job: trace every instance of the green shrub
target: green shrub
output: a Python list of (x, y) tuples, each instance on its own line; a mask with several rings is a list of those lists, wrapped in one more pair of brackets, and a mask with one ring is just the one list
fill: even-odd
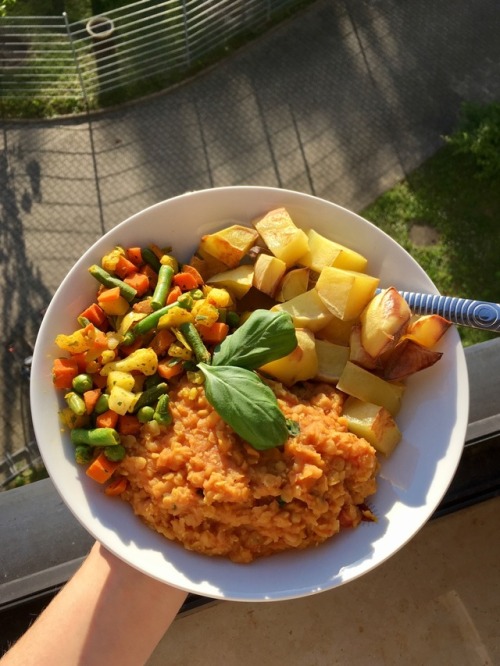
[(477, 177), (486, 179), (495, 178), (500, 175), (500, 103), (493, 103), (486, 105), (480, 105), (472, 103), (464, 103), (461, 109), (459, 124), (457, 131), (452, 135), (445, 138), (446, 142), (459, 154), (472, 156), (477, 164)]

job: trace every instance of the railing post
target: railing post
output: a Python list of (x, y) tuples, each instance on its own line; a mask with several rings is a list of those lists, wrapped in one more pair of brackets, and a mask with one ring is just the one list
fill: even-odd
[(188, 23), (186, 5), (186, 0), (182, 0), (183, 20), (185, 40), (185, 47), (187, 59), (187, 64), (190, 65), (191, 63), (191, 57), (189, 41), (189, 36)]
[(67, 36), (70, 43), (71, 50), (74, 63), (81, 90), (82, 95), (87, 111), (89, 110), (89, 102), (83, 79), (80, 66), (76, 52), (66, 11), (62, 13), (62, 14), (65, 25)]

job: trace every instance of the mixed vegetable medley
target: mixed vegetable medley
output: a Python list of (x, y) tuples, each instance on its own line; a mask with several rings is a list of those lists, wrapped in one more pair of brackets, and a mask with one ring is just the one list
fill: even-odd
[[(60, 413), (63, 425), (69, 428), (77, 462), (86, 466), (87, 475), (100, 483), (107, 483), (127, 453), (127, 437), (139, 435), (143, 426), (167, 427), (173, 422), (169, 405), (169, 384), (185, 376), (194, 384), (204, 384), (207, 398), (219, 415), (246, 441), (258, 450), (281, 445), (296, 432), (297, 424), (286, 421), (271, 390), (262, 377), (277, 380), (288, 386), (300, 381), (325, 381), (334, 384), (348, 396), (343, 413), (350, 430), (365, 438), (381, 453), (389, 455), (401, 437), (395, 421), (408, 375), (435, 363), (442, 355), (432, 349), (450, 324), (438, 316), (413, 318), (404, 300), (393, 287), (378, 292), (379, 279), (366, 273), (367, 260), (363, 256), (310, 230), (306, 232), (296, 226), (287, 211), (281, 207), (255, 220), (252, 228), (236, 224), (203, 237), (190, 262), (181, 263), (167, 246), (115, 247), (102, 257), (101, 264), (88, 267), (96, 282), (95, 299), (77, 317), (78, 328), (70, 335), (58, 334), (55, 343), (64, 354), (53, 361), (53, 384), (64, 394), (65, 406)], [(110, 495), (121, 494), (127, 481), (119, 475), (104, 491)]]

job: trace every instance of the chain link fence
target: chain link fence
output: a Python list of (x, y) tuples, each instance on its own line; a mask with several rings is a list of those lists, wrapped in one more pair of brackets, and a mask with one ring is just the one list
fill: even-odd
[[(164, 93), (100, 113), (56, 120), (0, 123), (0, 358), (0, 488), (6, 488), (39, 461), (29, 418), (29, 358), (43, 312), (65, 274), (86, 249), (106, 231), (146, 206), (190, 190), (229, 185), (267, 185), (313, 193), (358, 212), (441, 147), (443, 135), (452, 132), (463, 100), (486, 103), (500, 99), (500, 43), (497, 32), (500, 9), (496, 0), (454, 0), (406, 2), (391, 0), (319, 0), (296, 16), (195, 78)], [(148, 7), (150, 12), (174, 3), (134, 3), (135, 10)], [(116, 14), (110, 15), (119, 34), (123, 24)], [(204, 2), (205, 21), (211, 20), (210, 3)], [(242, 11), (253, 3), (230, 3)]]

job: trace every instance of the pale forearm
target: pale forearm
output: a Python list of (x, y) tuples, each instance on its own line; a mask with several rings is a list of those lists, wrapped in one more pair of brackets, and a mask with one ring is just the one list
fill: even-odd
[(2, 666), (25, 666), (55, 663), (69, 666), (73, 664), (98, 666), (118, 663), (122, 666), (132, 666), (144, 664), (175, 616), (186, 597), (186, 593), (163, 584), (133, 569), (96, 544), (81, 568), (51, 603), (31, 628), (1, 661)]

